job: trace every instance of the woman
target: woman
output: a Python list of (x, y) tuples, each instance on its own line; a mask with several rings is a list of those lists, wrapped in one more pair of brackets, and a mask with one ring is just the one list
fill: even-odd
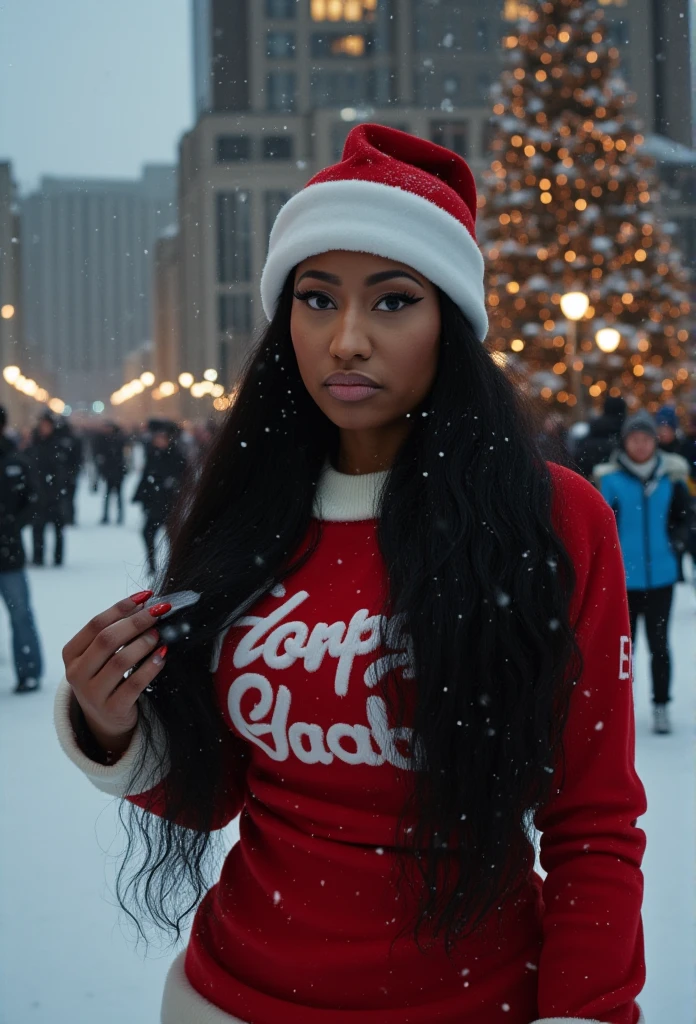
[[(68, 643), (56, 715), (64, 749), (99, 787), (130, 800), (129, 834), (143, 855), (121, 875), (121, 904), (176, 930), (204, 893), (209, 834), (241, 813), (239, 839), (197, 911), (187, 952), (176, 960), (166, 981), (162, 1022), (349, 1024), (521, 1024), (558, 1018), (636, 1024), (644, 969), (640, 918), (643, 790), (634, 770), (631, 682), (619, 655), (630, 629), (614, 517), (594, 488), (573, 473), (541, 461), (514, 390), (481, 344), (487, 331), (482, 260), (473, 235), (477, 193), (467, 163), (448, 150), (387, 127), (365, 124), (351, 130), (340, 163), (321, 172), (281, 210), (271, 235), (260, 291), (269, 321), (194, 492), (182, 498), (160, 593), (189, 589), (204, 594), (187, 644), (165, 656), (142, 593), (99, 614)], [(533, 822), (540, 830), (545, 883), (534, 873)]]
[(670, 700), (671, 662), (668, 641), (668, 632), (674, 585), (679, 578), (679, 562), (688, 542), (689, 528), (688, 464), (680, 455), (658, 450), (658, 434), (656, 422), (647, 412), (641, 411), (626, 420), (622, 429), (622, 445), (610, 461), (595, 468), (594, 475), (603, 496), (615, 512), (625, 565), (632, 636), (634, 640), (638, 617), (643, 616), (651, 655), (653, 702), (653, 732), (663, 735), (671, 732), (667, 705)]
[(141, 479), (132, 498), (132, 502), (142, 504), (145, 517), (143, 528), (143, 538), (145, 542), (149, 572), (153, 576), (156, 572), (155, 553), (155, 539), (160, 528), (165, 524), (177, 498), (186, 469), (186, 459), (177, 448), (177, 439), (178, 429), (175, 424), (168, 425), (163, 423), (153, 431), (148, 448), (146, 460)]

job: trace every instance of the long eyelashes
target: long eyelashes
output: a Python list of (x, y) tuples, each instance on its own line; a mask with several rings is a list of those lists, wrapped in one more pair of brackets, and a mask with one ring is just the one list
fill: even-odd
[[(415, 304), (422, 301), (423, 296), (418, 296), (408, 291), (401, 292), (390, 292), (380, 298), (377, 302), (377, 306), (386, 299), (393, 298), (400, 300), (407, 306)], [(321, 297), (333, 301), (326, 293), (316, 290), (308, 290), (304, 291), (294, 291), (293, 294), (296, 299), (307, 302), (311, 297)], [(316, 311), (321, 311), (332, 308), (328, 306)], [(395, 310), (388, 310), (388, 312), (399, 312), (400, 308)], [(315, 310), (316, 307), (309, 307)]]

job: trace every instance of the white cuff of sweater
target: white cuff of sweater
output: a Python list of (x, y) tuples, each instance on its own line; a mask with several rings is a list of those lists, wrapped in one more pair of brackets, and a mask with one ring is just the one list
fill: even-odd
[(112, 765), (104, 765), (94, 761), (85, 754), (78, 744), (73, 729), (70, 716), (72, 689), (64, 676), (57, 690), (54, 705), (54, 722), (59, 742), (64, 752), (98, 789), (111, 796), (121, 798), (146, 792), (154, 787), (165, 778), (167, 773), (160, 759), (153, 758), (145, 762), (136, 778), (131, 778), (141, 758), (143, 742), (141, 727), (137, 726), (129, 746), (118, 761)]
[[(582, 1018), (556, 1017), (551, 1018), (546, 1018), (535, 1020), (530, 1024), (603, 1024), (603, 1022), (592, 1019)], [(639, 1018), (637, 1024), (645, 1024), (645, 1019), (639, 1007)]]

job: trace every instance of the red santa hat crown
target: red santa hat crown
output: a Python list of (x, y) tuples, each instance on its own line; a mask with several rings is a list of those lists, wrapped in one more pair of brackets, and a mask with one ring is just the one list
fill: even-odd
[(260, 284), (264, 313), (271, 320), (289, 271), (309, 256), (333, 250), (365, 251), (408, 264), (440, 288), (462, 309), (482, 342), (488, 330), (484, 288), (484, 261), (475, 237), (476, 187), (472, 172), (464, 159), (444, 147), (393, 128), (367, 122), (352, 129), (346, 140), (341, 161), (320, 171), (280, 210), (271, 232), (268, 253)]

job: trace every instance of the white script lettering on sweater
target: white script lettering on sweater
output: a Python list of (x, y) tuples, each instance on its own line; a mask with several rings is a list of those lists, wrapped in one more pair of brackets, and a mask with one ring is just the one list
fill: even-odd
[[(412, 768), (412, 755), (402, 753), (396, 744), (403, 743), (411, 750), (412, 730), (404, 727), (389, 728), (385, 700), (372, 694), (366, 698), (366, 724), (335, 723), (325, 731), (316, 723), (296, 722), (288, 724), (292, 700), (291, 691), (282, 684), (275, 695), (270, 680), (258, 672), (246, 671), (236, 678), (228, 690), (228, 709), (235, 727), (242, 736), (259, 747), (273, 760), (284, 761), (292, 754), (306, 764), (329, 764), (336, 758), (348, 764), (382, 765), (386, 762), (403, 769)], [(363, 673), (363, 682), (371, 689), (391, 670), (402, 667), (404, 678), (413, 678), (412, 644), (400, 617), (370, 616), (367, 609), (357, 610), (348, 622), (318, 623), (311, 629), (300, 619), (284, 620), (309, 597), (309, 592), (303, 589), (289, 598), (282, 605), (264, 617), (244, 616), (235, 625), (250, 627), (238, 642), (233, 655), (234, 668), (245, 669), (260, 660), (270, 669), (283, 670), (302, 660), (306, 672), (317, 672), (327, 654), (337, 660), (334, 682), (335, 695), (343, 698), (348, 692), (351, 670), (356, 656), (373, 653), (379, 647), (382, 627), (387, 652), (373, 661)], [(256, 702), (246, 720), (240, 708), (245, 694), (256, 695)], [(277, 587), (276, 596), (284, 596), (284, 591)]]

